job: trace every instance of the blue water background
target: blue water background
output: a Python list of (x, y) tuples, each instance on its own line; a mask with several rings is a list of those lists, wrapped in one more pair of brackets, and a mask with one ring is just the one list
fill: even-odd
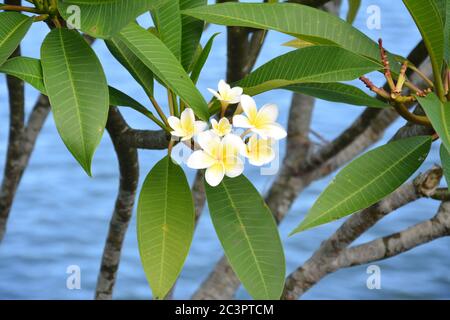
[[(6, 237), (0, 248), (0, 299), (89, 299), (93, 297), (101, 256), (118, 186), (117, 162), (108, 135), (105, 136), (96, 154), (93, 166), (94, 178), (88, 178), (69, 154), (57, 134), (53, 119), (49, 118), (40, 136), (29, 167), (20, 186), (10, 219)], [(449, 239), (441, 239), (395, 258), (376, 263), (382, 268), (382, 290), (369, 290), (366, 286), (366, 265), (338, 271), (326, 278), (304, 295), (304, 299), (352, 299), (450, 298), (450, 278)], [(374, 39), (382, 36), (388, 49), (406, 56), (421, 37), (400, 1), (378, 0), (363, 0), (361, 11), (354, 25)], [(337, 222), (288, 238), (288, 234), (302, 218), (332, 177), (327, 177), (311, 185), (298, 199), (280, 228), (287, 259), (287, 271), (290, 272), (303, 263), (314, 251), (342, 222)], [(190, 253), (175, 291), (175, 298), (182, 299), (189, 298), (223, 254), (206, 209), (198, 226)], [(114, 297), (118, 299), (149, 299), (151, 294), (139, 261), (134, 216), (125, 243)], [(438, 203), (430, 200), (420, 200), (389, 216), (363, 236), (357, 243), (397, 231), (429, 218), (435, 213)], [(332, 139), (361, 113), (361, 108), (319, 101), (314, 112), (313, 129), (319, 132), (327, 139)], [(226, 33), (224, 27), (210, 26), (202, 39), (203, 44), (214, 32), (220, 32), (198, 86), (205, 97), (209, 97), (206, 87), (213, 87), (225, 74)], [(148, 106), (144, 92), (111, 56), (103, 43), (99, 40), (94, 46), (103, 64), (110, 83)], [(0, 168), (2, 171), (7, 138), (8, 114), (5, 77), (0, 75)], [(289, 50), (281, 45), (291, 37), (271, 31), (258, 61), (259, 65)], [(39, 58), (39, 45), (48, 31), (42, 24), (35, 24), (25, 39), (23, 47), (24, 55)], [(257, 97), (258, 104), (273, 102), (278, 104), (281, 110), (280, 122), (285, 125), (291, 94), (285, 91), (273, 91)], [(381, 6), (382, 30), (370, 30), (366, 27), (367, 7), (373, 4)], [(78, 265), (81, 269), (81, 290), (67, 290), (66, 285), (66, 270), (69, 265)], [(140, 151), (141, 176), (142, 179), (164, 152)], [(275, 177), (261, 176), (257, 170), (248, 168), (246, 174), (264, 194)], [(124, 111), (126, 118), (134, 128), (155, 129), (145, 118), (132, 112)], [(37, 96), (35, 89), (26, 87), (27, 109), (29, 113)], [(436, 144), (422, 171), (438, 161)], [(404, 121), (397, 121), (389, 130), (381, 143), (386, 142)], [(165, 101), (164, 91), (158, 87), (157, 100)], [(237, 297), (247, 299), (248, 295), (241, 288)], [(149, 15), (139, 19), (148, 25)], [(381, 84), (382, 80), (378, 74), (372, 77)], [(347, 9), (345, 3), (340, 14), (344, 16)], [(194, 172), (187, 170), (191, 181)]]

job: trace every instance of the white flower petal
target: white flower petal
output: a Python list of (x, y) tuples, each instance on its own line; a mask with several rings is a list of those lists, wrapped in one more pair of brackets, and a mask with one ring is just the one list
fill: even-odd
[(220, 94), (216, 91), (212, 89), (208, 88), (207, 90), (211, 93), (219, 100), (221, 100), (221, 98)]
[(196, 169), (205, 169), (210, 167), (214, 165), (216, 162), (213, 158), (203, 151), (202, 150), (198, 150), (198, 151), (193, 152), (190, 156), (187, 161), (187, 165), (189, 168)]
[(208, 124), (206, 122), (202, 121), (195, 121), (194, 127), (195, 127), (194, 133), (197, 134), (198, 134), (206, 130), (208, 126)]
[(184, 130), (189, 132), (191, 131), (193, 132), (195, 121), (195, 115), (192, 109), (190, 108), (186, 108), (182, 113), (180, 118), (181, 122), (181, 125)]
[(243, 93), (243, 89), (239, 87), (235, 87), (230, 90), (230, 96), (232, 97), (229, 102), (233, 104), (240, 103), (242, 94)]
[(263, 139), (266, 139), (270, 137), (267, 134), (267, 130), (262, 129), (258, 128), (252, 128), (251, 130), (252, 132), (257, 134), (258, 135)]
[(216, 164), (208, 168), (205, 173), (205, 178), (207, 182), (210, 186), (214, 187), (220, 184), (220, 183), (223, 179), (225, 174), (225, 171), (222, 163), (216, 163)]
[(220, 80), (218, 86), (218, 90), (221, 95), (223, 95), (223, 94), (228, 92), (231, 88), (230, 89), (230, 85), (227, 84), (224, 80)]
[(255, 100), (251, 97), (247, 95), (242, 95), (241, 98), (241, 104), (242, 108), (249, 119), (251, 121), (256, 120), (257, 114), (257, 108)]
[(181, 125), (180, 123), (180, 119), (176, 117), (172, 116), (171, 116), (167, 119), (171, 128), (176, 131), (182, 131)]
[(276, 123), (272, 123), (272, 124), (267, 125), (260, 129), (262, 130), (267, 137), (274, 138), (272, 139), (279, 140), (284, 138), (287, 136), (287, 132), (285, 130), (280, 124)]
[(185, 133), (183, 131), (177, 130), (173, 130), (175, 131), (171, 131), (171, 135), (176, 137), (180, 137), (181, 138), (185, 136)]
[(221, 144), (221, 142), (220, 137), (211, 130), (206, 131), (202, 132), (197, 136), (197, 141), (201, 148), (206, 151), (206, 152), (212, 156), (215, 156), (218, 151), (219, 151)]
[(225, 175), (231, 178), (234, 178), (242, 174), (244, 170), (244, 163), (239, 157), (235, 157), (232, 159), (227, 159), (225, 163)]
[(233, 118), (233, 125), (234, 127), (243, 128), (251, 128), (253, 127), (249, 120), (246, 116), (242, 115), (235, 115)]
[(267, 124), (276, 122), (278, 115), (279, 114), (277, 105), (273, 104), (266, 104), (258, 111), (257, 120), (258, 123)]
[(226, 152), (224, 153), (228, 156), (235, 156), (238, 154), (242, 153), (244, 148), (246, 147), (244, 142), (240, 136), (232, 134), (227, 134), (222, 140), (222, 146)]

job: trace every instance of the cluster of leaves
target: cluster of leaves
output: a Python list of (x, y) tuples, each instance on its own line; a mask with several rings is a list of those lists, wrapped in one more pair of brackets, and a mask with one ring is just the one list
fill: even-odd
[[(208, 5), (206, 0), (152, 0), (138, 1), (116, 0), (33, 0), (34, 8), (17, 8), (5, 5), (0, 15), (0, 71), (22, 79), (49, 97), (58, 131), (67, 148), (90, 176), (93, 155), (103, 135), (110, 106), (126, 106), (141, 112), (167, 132), (171, 129), (166, 117), (154, 98), (154, 80), (167, 87), (171, 116), (179, 116), (185, 108), (191, 108), (198, 119), (206, 121), (217, 112), (214, 100), (208, 104), (195, 86), (211, 48), (215, 34), (203, 48), (199, 45), (205, 22), (229, 26), (237, 26), (278, 31), (295, 37), (293, 43), (297, 49), (269, 61), (235, 84), (243, 88), (245, 94), (252, 96), (271, 90), (281, 88), (335, 102), (379, 108), (392, 108), (392, 101), (378, 99), (357, 88), (344, 83), (371, 72), (386, 69), (380, 61), (380, 51), (377, 44), (346, 21), (322, 11), (298, 4), (263, 3), (231, 3)], [(206, 184), (207, 200), (214, 226), (232, 267), (252, 297), (258, 299), (279, 299), (284, 286), (285, 266), (283, 250), (274, 218), (261, 196), (244, 175), (234, 178), (225, 178), (216, 188)], [(195, 229), (194, 203), (184, 171), (167, 156), (157, 163), (145, 180), (139, 199), (137, 231), (142, 263), (155, 298), (165, 297), (178, 277), (188, 253)], [(400, 140), (372, 150), (354, 161), (341, 171), (319, 198), (307, 216), (294, 233), (341, 218), (373, 204), (392, 192), (411, 176), (426, 158), (432, 144), (432, 136), (423, 136)], [(442, 74), (448, 80), (449, 48), (448, 44), (450, 4), (449, 0), (403, 0), (420, 30), (433, 62), (435, 81), (432, 93), (411, 98), (421, 104), (443, 144), (441, 152), (444, 167), (449, 167), (450, 135), (450, 113)], [(103, 39), (112, 54), (144, 89), (156, 110), (157, 115), (119, 90), (109, 86), (99, 59), (79, 31), (93, 37)], [(52, 29), (42, 43), (40, 59), (21, 57), (8, 59), (20, 43), (32, 24), (43, 21)], [(148, 30), (136, 23), (135, 18), (150, 10), (155, 27)], [(402, 74), (397, 55), (387, 54), (395, 78)], [(79, 30), (68, 29), (75, 5), (79, 10)], [(360, 1), (351, 1), (352, 7), (348, 20), (353, 20)], [(31, 16), (14, 11), (30, 12)]]

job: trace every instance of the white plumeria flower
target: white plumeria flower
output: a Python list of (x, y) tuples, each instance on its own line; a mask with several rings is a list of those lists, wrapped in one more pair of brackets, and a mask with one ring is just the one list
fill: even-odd
[(245, 157), (249, 159), (249, 163), (255, 166), (261, 166), (271, 162), (275, 157), (275, 153), (273, 148), (271, 139), (258, 139), (257, 135), (253, 134), (249, 139), (247, 143), (243, 153), (242, 153)]
[(244, 169), (244, 164), (242, 160), (239, 156), (245, 146), (241, 138), (233, 134), (229, 134), (222, 139), (212, 131), (205, 131), (198, 135), (198, 143), (202, 150), (199, 150), (192, 153), (187, 162), (188, 167), (195, 169), (206, 169), (205, 178), (208, 184), (214, 187), (218, 185), (223, 179), (225, 175), (231, 178), (236, 177), (242, 174)]
[(173, 130), (171, 133), (173, 136), (181, 138), (181, 141), (191, 140), (194, 136), (203, 131), (208, 127), (207, 123), (203, 121), (196, 121), (194, 111), (190, 108), (186, 108), (182, 113), (180, 118), (175, 117), (171, 116), (167, 119), (170, 126)]
[(215, 119), (211, 119), (212, 130), (219, 136), (222, 137), (228, 135), (230, 132), (231, 134), (232, 126), (227, 118), (223, 117), (225, 118), (221, 118), (219, 122)]
[(208, 89), (222, 104), (222, 106), (227, 106), (230, 104), (235, 104), (240, 102), (243, 91), (243, 89), (239, 87), (237, 87), (231, 88), (229, 84), (227, 84), (224, 80), (220, 80), (219, 84), (218, 85), (218, 91), (208, 88)]
[(256, 104), (253, 98), (247, 95), (242, 95), (241, 100), (241, 105), (245, 115), (235, 115), (233, 118), (233, 125), (237, 127), (249, 129), (253, 132), (256, 133), (264, 139), (271, 138), (278, 140), (285, 138), (287, 134), (283, 127), (280, 124), (276, 123), (278, 116), (278, 107), (274, 104), (265, 104), (258, 112)]

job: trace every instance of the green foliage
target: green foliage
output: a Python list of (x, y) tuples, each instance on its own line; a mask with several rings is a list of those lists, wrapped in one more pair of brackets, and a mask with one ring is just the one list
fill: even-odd
[(444, 33), (442, 19), (439, 8), (434, 0), (402, 0), (413, 18), (421, 33), (431, 58), (433, 60), (438, 64), (438, 69), (441, 70), (444, 53)]
[(138, 242), (141, 260), (144, 270), (153, 292), (153, 298), (158, 299), (163, 299), (173, 286), (181, 270), (188, 253), (193, 238), (195, 214), (193, 201), (189, 185), (182, 169), (167, 156), (155, 165), (148, 175), (144, 183), (140, 194), (138, 207), (137, 228)]
[[(181, 49), (182, 47), (181, 56), (181, 62), (185, 70), (190, 70), (194, 61), (194, 56), (199, 44), (204, 27), (204, 22), (200, 20), (184, 15), (182, 15), (182, 30)], [(180, 9), (182, 10), (194, 8), (201, 6), (207, 5), (207, 0), (180, 0)]]
[(216, 187), (212, 187), (205, 183), (206, 193), (211, 216), (216, 232), (221, 242), (228, 260), (245, 288), (254, 299), (279, 299), (283, 290), (285, 271), (285, 263), (283, 250), (273, 215), (257, 191), (248, 179), (241, 175), (235, 178), (226, 178)]
[(364, 34), (336, 16), (314, 8), (297, 4), (280, 3), (270, 4), (271, 5), (256, 3), (225, 3), (223, 4), (211, 5), (182, 11), (182, 13), (212, 23), (230, 26), (239, 26), (278, 31), (293, 35), (307, 41), (311, 39), (323, 39), (327, 40), (327, 44), (333, 43), (355, 53), (369, 57), (377, 61), (379, 60), (379, 50), (377, 44)]
[(51, 31), (42, 44), (41, 53), (43, 76), (46, 90), (50, 100), (55, 121), (59, 134), (69, 150), (88, 174), (91, 175), (91, 164), (94, 153), (101, 140), (107, 120), (109, 105), (108, 88), (105, 76), (101, 64), (92, 49), (77, 31), (59, 28)]
[(347, 18), (346, 19), (348, 23), (353, 24), (361, 5), (361, 0), (348, 0), (349, 5), (349, 9), (347, 14)]
[(82, 31), (94, 37), (103, 38), (107, 38), (114, 35), (127, 25), (137, 17), (147, 11), (155, 8), (162, 4), (162, 0), (141, 0), (137, 1), (123, 0), (58, 0), (58, 9), (62, 17), (69, 20), (74, 13), (71, 9), (78, 5), (80, 16), (80, 26)]
[(0, 72), (11, 75), (24, 81), (28, 83), (42, 93), (46, 95), (45, 86), (43, 80), (42, 68), (40, 60), (38, 59), (26, 57), (16, 57), (6, 61), (0, 68)]
[(117, 37), (116, 37), (109, 40), (105, 41), (107, 47), (111, 53), (127, 70), (133, 77), (141, 86), (149, 97), (154, 95), (154, 83), (153, 74), (151, 70), (130, 50), (126, 44)]
[(167, 1), (152, 11), (152, 17), (159, 35), (159, 37), (178, 59), (180, 58), (181, 48), (182, 28), (180, 8), (179, 0), (174, 0), (170, 1)]
[(185, 71), (178, 60), (162, 42), (156, 36), (134, 23), (132, 23), (122, 30), (116, 38), (123, 42), (161, 81), (184, 101), (188, 106), (192, 108), (198, 117), (204, 120), (209, 118), (208, 108), (206, 102)]
[(450, 186), (450, 154), (444, 144), (441, 144), (440, 149), (440, 157), (442, 165), (444, 171), (444, 175), (447, 183), (447, 186)]
[(448, 151), (450, 151), (450, 103), (442, 103), (438, 97), (433, 92), (425, 97), (416, 97), (431, 122), (434, 128), (438, 134)]
[(11, 55), (14, 51), (19, 45), (25, 35), (28, 31), (32, 23), (32, 19), (26, 16), (16, 12), (0, 12), (0, 65), (2, 65)]
[(245, 92), (250, 95), (255, 95), (267, 91), (293, 84), (313, 82), (325, 83), (352, 80), (362, 75), (382, 68), (381, 65), (367, 58), (360, 56), (338, 46), (313, 46), (293, 51), (278, 57), (270, 61), (259, 68), (242, 80), (238, 82), (238, 85), (244, 88)]
[(292, 233), (293, 234), (339, 219), (374, 204), (398, 188), (416, 171), (426, 158), (431, 146), (431, 138), (426, 136), (419, 136), (396, 141), (372, 150), (353, 161), (338, 173), (330, 184), (319, 197), (304, 220)]
[(214, 33), (208, 41), (204, 48), (201, 51), (201, 52), (192, 69), (191, 78), (195, 85), (196, 84), (199, 78), (201, 72), (209, 56), (215, 37), (220, 34), (218, 33)]
[(324, 100), (334, 102), (343, 103), (351, 105), (379, 108), (387, 108), (392, 106), (380, 100), (370, 96), (360, 89), (347, 84), (339, 83), (306, 83), (304, 84), (297, 84), (284, 87), (284, 89), (315, 97)]

